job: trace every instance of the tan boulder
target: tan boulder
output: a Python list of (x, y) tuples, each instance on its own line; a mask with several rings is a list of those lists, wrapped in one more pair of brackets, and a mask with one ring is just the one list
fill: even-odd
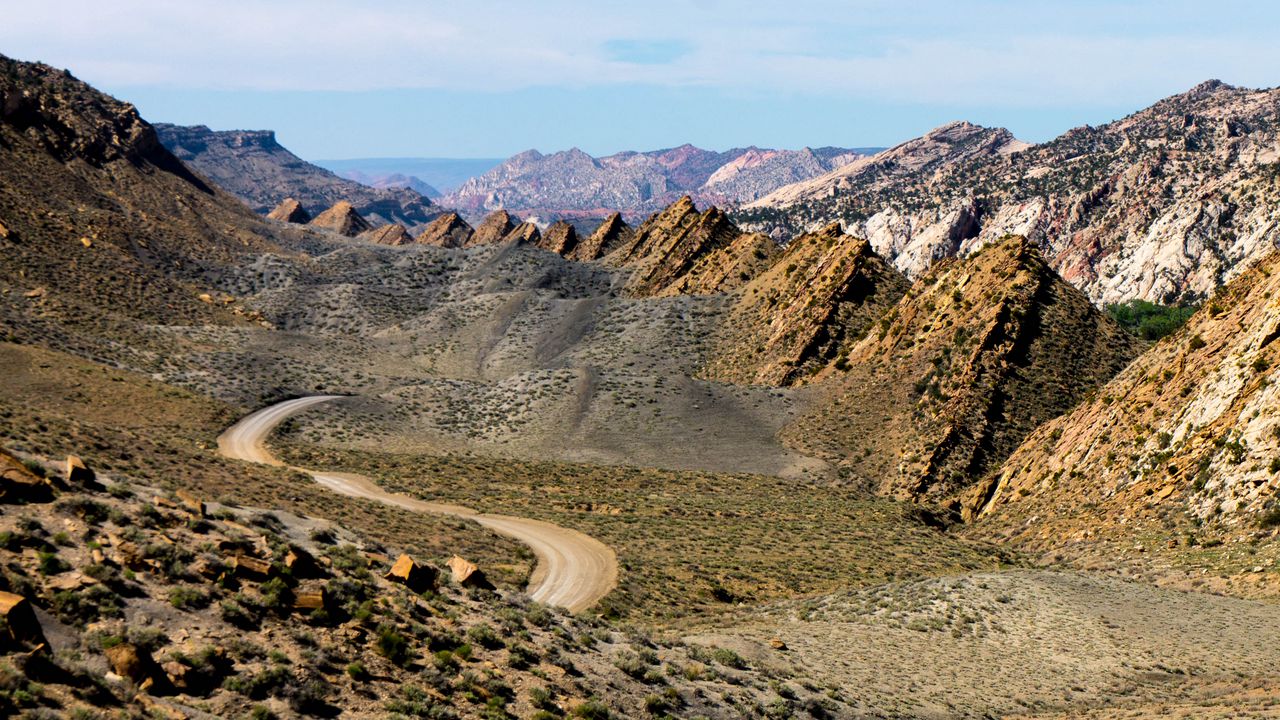
[(419, 565), (408, 554), (401, 554), (388, 572), (383, 576), (388, 580), (402, 584), (414, 592), (419, 593), (434, 587), (436, 583), (437, 573), (435, 569), (427, 566)]
[(65, 480), (68, 485), (74, 487), (85, 487), (95, 484), (95, 473), (88, 467), (79, 456), (69, 455), (66, 460)]
[(132, 644), (125, 642), (106, 649), (104, 654), (112, 671), (118, 675), (129, 680), (143, 690), (151, 690), (159, 684), (167, 684), (160, 669), (147, 651)]
[(197, 517), (205, 517), (207, 513), (206, 503), (185, 490), (177, 490), (175, 495), (181, 503), (182, 507)]
[(469, 587), (492, 588), (492, 585), (478, 566), (454, 554), (447, 564), (451, 571), (453, 581), (460, 586)]
[(241, 554), (233, 557), (231, 564), (234, 573), (238, 576), (259, 579), (266, 579), (276, 574), (273, 564), (269, 561)]
[(52, 499), (53, 487), (47, 478), (42, 478), (31, 471), (15, 456), (0, 450), (0, 502), (46, 502)]
[(301, 611), (313, 611), (328, 607), (329, 598), (323, 587), (319, 587), (311, 589), (300, 589), (294, 593), (292, 606), (294, 610)]
[(30, 603), (25, 597), (0, 590), (0, 619), (4, 619), (0, 626), (0, 644), (21, 643), (40, 644), (45, 642), (41, 626)]

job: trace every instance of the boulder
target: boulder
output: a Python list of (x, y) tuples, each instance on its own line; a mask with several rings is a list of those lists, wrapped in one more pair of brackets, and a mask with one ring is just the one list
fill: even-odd
[(88, 487), (95, 484), (95, 473), (87, 467), (83, 460), (77, 456), (69, 455), (66, 460), (65, 482), (72, 487)]
[(270, 219), (290, 223), (301, 224), (305, 224), (311, 221), (311, 216), (302, 206), (300, 202), (293, 198), (286, 198), (266, 216)]
[(268, 579), (276, 573), (273, 564), (269, 561), (241, 554), (237, 554), (232, 560), (231, 564), (233, 571), (237, 576), (258, 579)]
[(323, 574), (320, 566), (315, 557), (305, 550), (292, 545), (284, 557), (282, 563), (294, 577), (313, 577)]
[(147, 651), (132, 644), (125, 642), (106, 649), (104, 654), (112, 671), (118, 675), (129, 680), (143, 691), (154, 691), (162, 687), (167, 689), (169, 685), (165, 676)]
[(389, 571), (383, 576), (388, 580), (402, 584), (414, 592), (419, 593), (435, 587), (437, 578), (437, 571), (433, 568), (417, 564), (408, 554), (401, 554)]
[(177, 490), (175, 495), (184, 509), (196, 516), (201, 518), (206, 517), (207, 513), (206, 503), (199, 499), (188, 492), (183, 490)]
[(45, 643), (42, 629), (31, 605), (25, 597), (0, 590), (0, 618), (4, 619), (0, 627), (0, 645), (7, 645), (12, 643), (37, 645)]
[(0, 502), (8, 503), (21, 502), (46, 502), (52, 499), (53, 487), (47, 478), (40, 477), (27, 468), (18, 458), (0, 449)]
[(311, 589), (299, 589), (294, 593), (292, 606), (295, 611), (312, 611), (327, 608), (329, 603), (329, 598), (323, 586)]
[(468, 587), (492, 589), (493, 587), (478, 566), (454, 554), (447, 564), (451, 571), (453, 581), (460, 586)]

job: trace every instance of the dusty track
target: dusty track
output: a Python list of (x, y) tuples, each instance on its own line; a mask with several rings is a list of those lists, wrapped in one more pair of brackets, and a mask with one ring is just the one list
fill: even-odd
[[(577, 612), (592, 606), (615, 587), (617, 575), (616, 555), (608, 546), (582, 533), (542, 521), (510, 516), (481, 513), (465, 507), (424, 501), (383, 490), (367, 478), (358, 475), (298, 469), (309, 474), (320, 484), (340, 494), (369, 499), (417, 512), (451, 515), (470, 519), (494, 531), (513, 538), (530, 547), (538, 561), (528, 585), (531, 599)], [(310, 406), (336, 399), (342, 396), (312, 396), (282, 402), (260, 410), (240, 420), (218, 438), (219, 452), (229, 458), (274, 465), (283, 465), (265, 446), (265, 440), (272, 430), (288, 417)]]

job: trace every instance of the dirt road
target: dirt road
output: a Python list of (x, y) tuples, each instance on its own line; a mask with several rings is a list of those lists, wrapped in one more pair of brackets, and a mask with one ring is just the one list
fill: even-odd
[[(609, 547), (585, 534), (542, 521), (510, 516), (482, 513), (465, 507), (429, 502), (383, 490), (367, 478), (355, 474), (325, 472), (296, 468), (309, 474), (320, 484), (339, 494), (369, 499), (417, 512), (451, 515), (466, 518), (527, 545), (535, 554), (537, 563), (527, 589), (531, 599), (577, 612), (592, 606), (616, 586), (617, 558)], [(288, 417), (310, 406), (337, 399), (343, 396), (312, 396), (282, 402), (260, 410), (244, 418), (228, 429), (218, 438), (219, 452), (229, 458), (274, 465), (283, 465), (265, 447), (265, 440), (272, 430)]]

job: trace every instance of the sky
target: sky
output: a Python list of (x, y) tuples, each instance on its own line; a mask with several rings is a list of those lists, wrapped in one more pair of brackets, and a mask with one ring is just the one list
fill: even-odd
[(932, 0), (742, 0), (519, 1), (164, 0), (7, 0), (0, 26), (0, 53), (20, 59), (47, 61), (138, 107), (146, 119), (227, 129), (275, 129), (280, 142), (305, 158), (414, 157), (504, 157), (532, 147), (547, 152), (576, 147), (593, 154), (672, 147), (686, 142), (712, 149), (739, 147), (891, 146), (955, 119), (1008, 128), (1025, 141), (1045, 141), (1072, 127), (1114, 120), (1212, 77), (1247, 87), (1280, 86), (1280, 4), (1265, 0), (1002, 1)]

